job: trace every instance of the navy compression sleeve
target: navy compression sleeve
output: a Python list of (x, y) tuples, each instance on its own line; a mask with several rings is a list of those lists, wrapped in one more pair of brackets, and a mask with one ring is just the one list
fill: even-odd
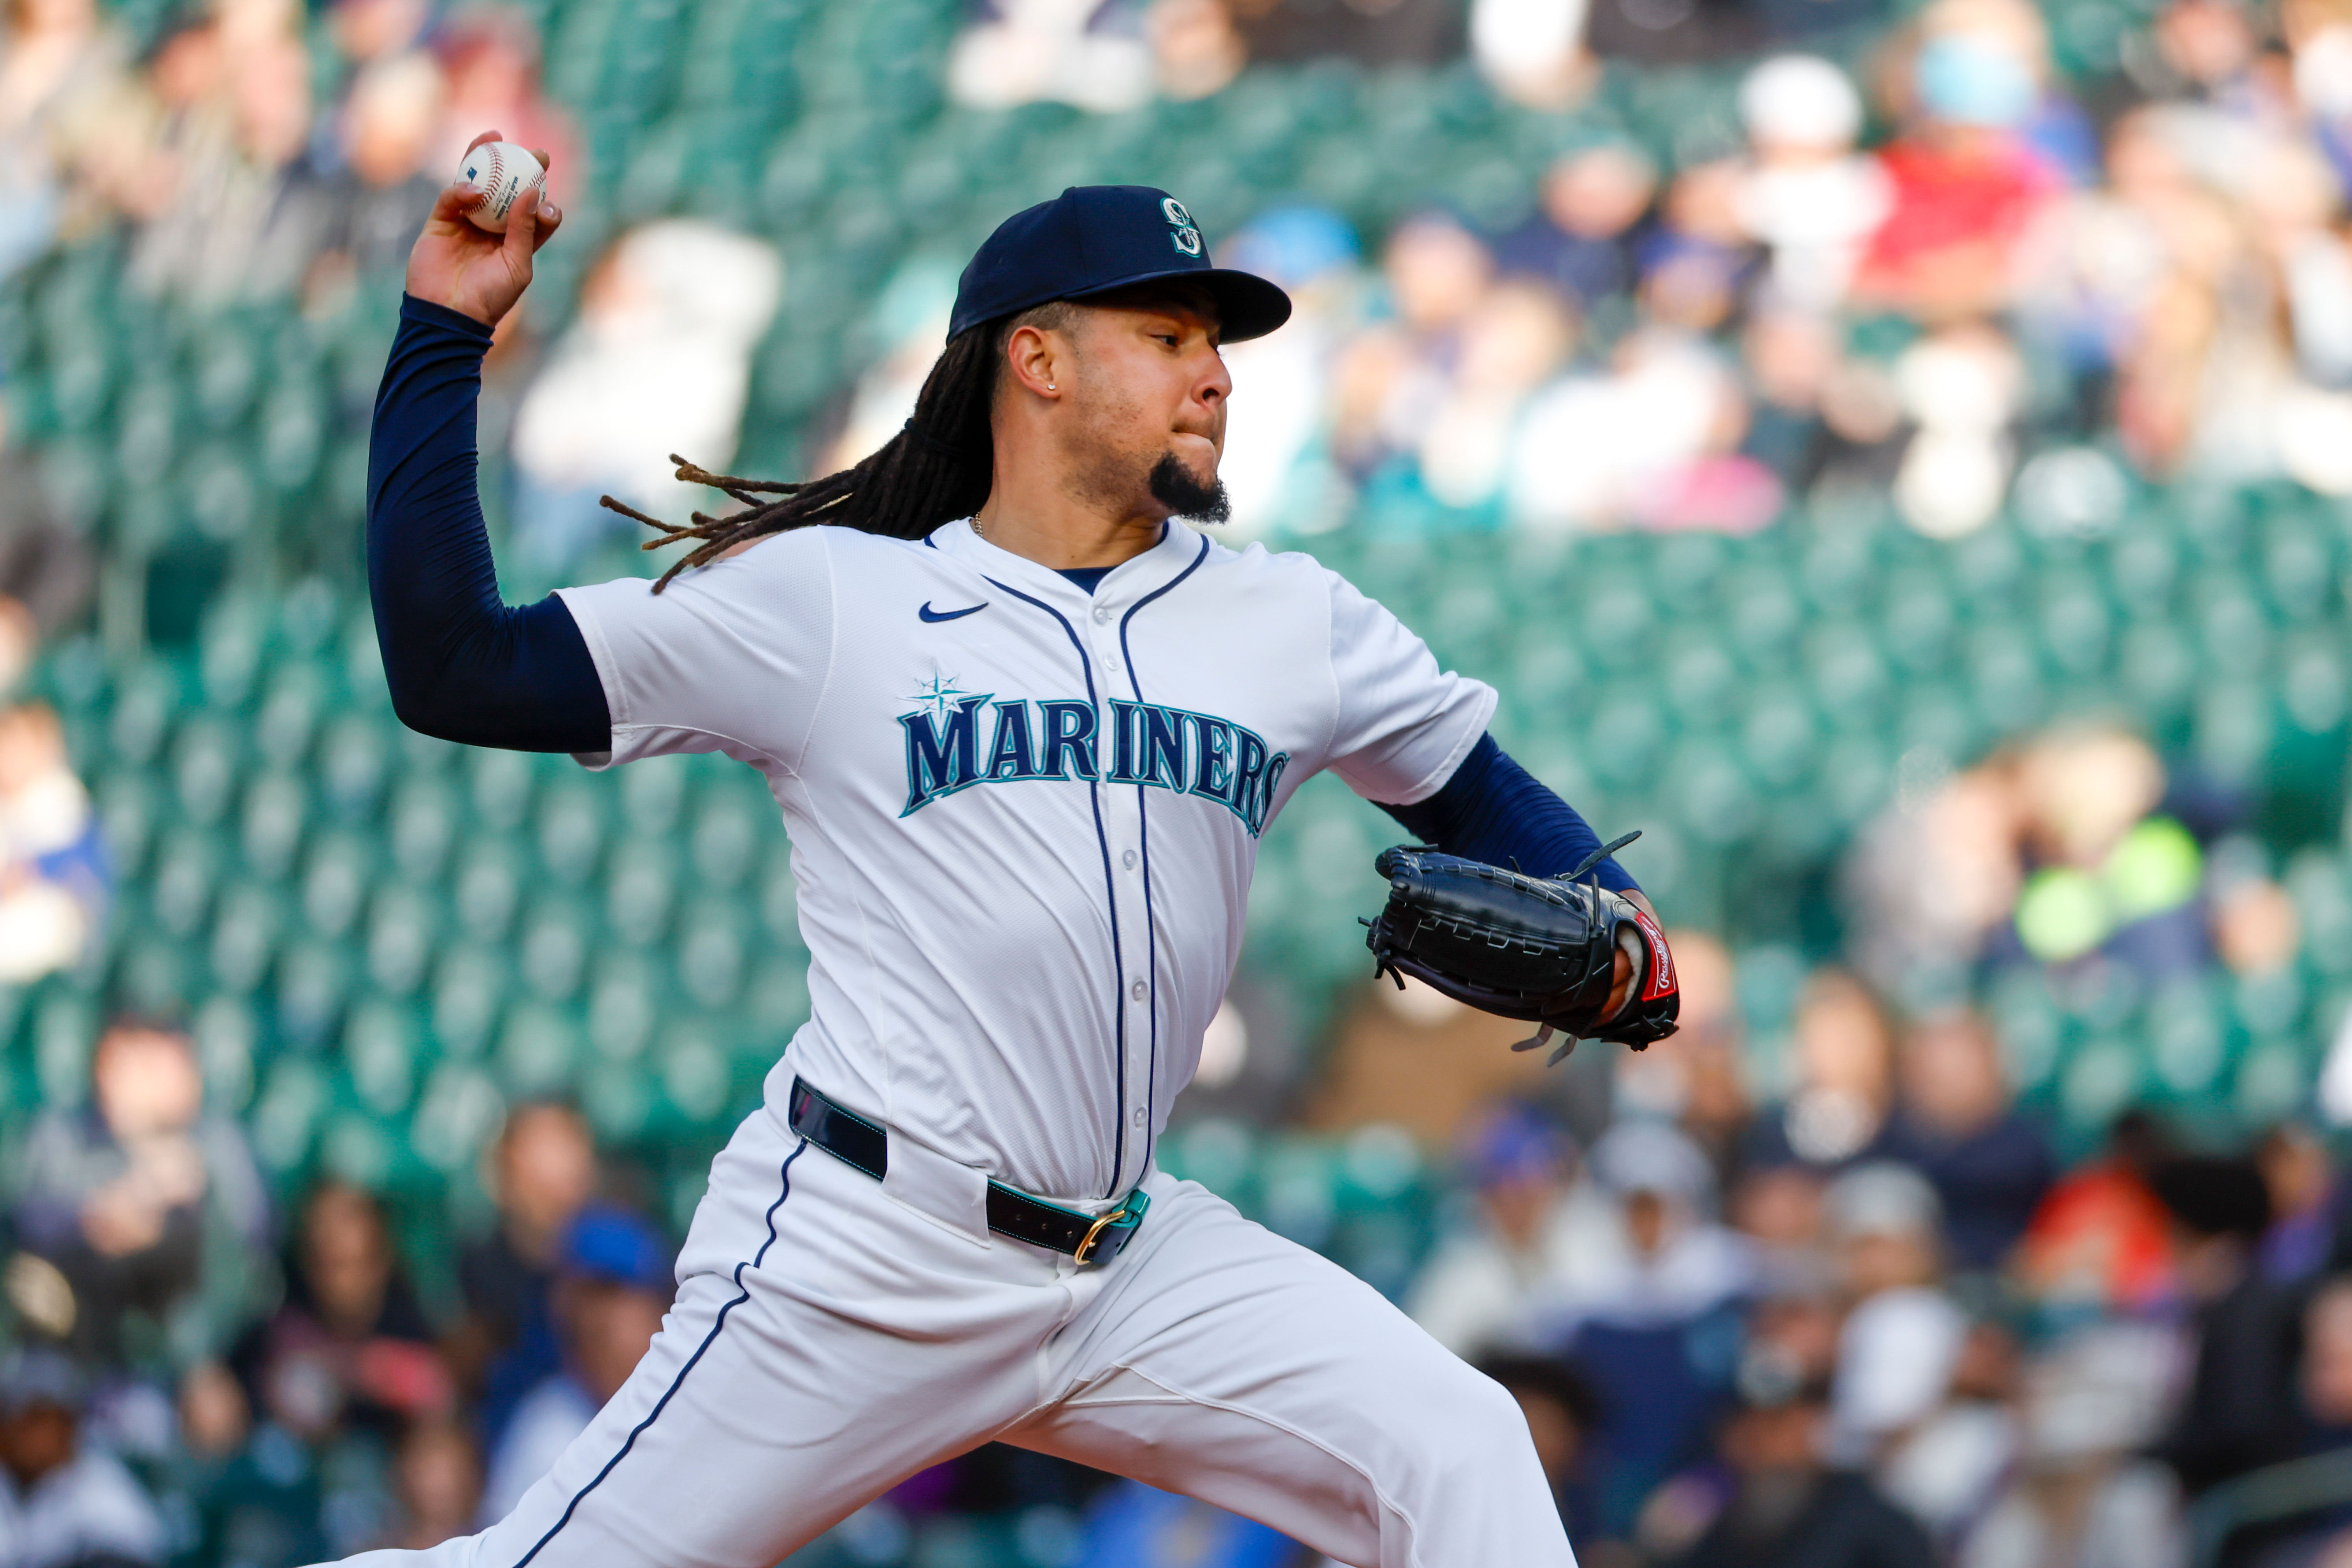
[[(1578, 867), (1602, 841), (1576, 811), (1503, 752), (1490, 733), (1483, 736), (1444, 787), (1428, 798), (1410, 805), (1381, 805), (1420, 841), (1450, 854), (1512, 868), (1535, 877), (1556, 877)], [(1639, 889), (1612, 857), (1602, 860), (1595, 872), (1601, 886), (1621, 892)]]
[(410, 728), (453, 742), (526, 751), (591, 752), (610, 750), (610, 710), (589, 650), (568, 608), (554, 595), (520, 608), (502, 603), (477, 489), (476, 418), (480, 364), (490, 341), (490, 329), (459, 312), (405, 296), (371, 431), (367, 531), (369, 583), (380, 647), (395, 713)]

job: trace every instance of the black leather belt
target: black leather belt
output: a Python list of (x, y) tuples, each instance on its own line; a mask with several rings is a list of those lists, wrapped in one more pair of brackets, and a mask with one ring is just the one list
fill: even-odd
[[(1114, 1258), (1139, 1229), (1149, 1205), (1149, 1196), (1138, 1187), (1119, 1206), (1101, 1215), (1090, 1215), (1038, 1199), (991, 1179), (987, 1182), (986, 1212), (990, 1230), (1067, 1255), (1081, 1264), (1103, 1263)], [(849, 1110), (802, 1080), (796, 1079), (789, 1096), (789, 1121), (793, 1131), (848, 1164), (878, 1180), (886, 1176), (888, 1163), (888, 1136), (885, 1128)]]

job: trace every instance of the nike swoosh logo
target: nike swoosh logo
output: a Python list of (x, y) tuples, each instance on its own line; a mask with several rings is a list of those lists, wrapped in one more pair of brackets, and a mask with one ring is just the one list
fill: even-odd
[(988, 601), (961, 609), (944, 612), (934, 612), (928, 601), (919, 608), (919, 616), (921, 621), (933, 624), (955, 620), (975, 613), (987, 607)]

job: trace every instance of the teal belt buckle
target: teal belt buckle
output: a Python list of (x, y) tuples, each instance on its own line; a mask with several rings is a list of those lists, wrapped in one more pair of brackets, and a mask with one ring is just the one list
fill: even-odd
[(1150, 1204), (1149, 1195), (1139, 1187), (1131, 1192), (1119, 1206), (1093, 1220), (1086, 1235), (1073, 1253), (1074, 1262), (1083, 1266), (1091, 1260), (1106, 1232), (1118, 1232), (1120, 1245), (1112, 1251), (1122, 1249), (1125, 1242), (1142, 1223)]

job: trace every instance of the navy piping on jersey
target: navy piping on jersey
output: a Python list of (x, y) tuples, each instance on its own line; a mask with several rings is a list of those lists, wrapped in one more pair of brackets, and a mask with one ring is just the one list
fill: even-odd
[(731, 1275), (739, 1293), (720, 1307), (713, 1325), (649, 1413), (628, 1434), (621, 1447), (591, 1481), (574, 1495), (560, 1518), (513, 1566), (526, 1568), (546, 1545), (569, 1523), (583, 1500), (594, 1490), (633, 1447), (637, 1438), (655, 1423), (688, 1374), (718, 1337), (732, 1310), (748, 1300), (751, 1292), (741, 1282), (745, 1269), (758, 1268), (777, 1239), (776, 1215), (790, 1194), (790, 1167), (810, 1145), (803, 1139), (784, 1160), (780, 1169), (781, 1194), (766, 1212), (767, 1237), (751, 1260), (739, 1263)]
[[(1150, 1056), (1145, 1149), (1140, 1169), (1148, 1173), (1156, 1137), (1156, 1073), (1158, 1061), (1156, 924), (1152, 910), (1147, 787), (1139, 783), (1137, 787), (1147, 939), (1147, 952), (1151, 972)], [(1209, 551), (1210, 541), (1203, 535), (1196, 556), (1172, 580), (1138, 599), (1119, 621), (1119, 644), (1122, 658), (1129, 674), (1131, 689), (1139, 705), (1145, 701), (1128, 637), (1129, 624), (1139, 610), (1181, 584), (1201, 565)]]
[[(1117, 1051), (1113, 1167), (1105, 1198), (1115, 1197), (1123, 1166), (1124, 1133), (1127, 1111), (1124, 1097), (1126, 990), (1118, 931), (1118, 897), (1099, 800), (1099, 778), (1088, 780), (1090, 799), (1105, 876), (1113, 943), (1115, 1043)], [(1061, 626), (1079, 657), (1089, 696), (1099, 724), (1100, 700), (1092, 677), (1091, 661), (1069, 621), (1048, 604), (995, 579), (983, 577), (994, 586), (1047, 613)]]

